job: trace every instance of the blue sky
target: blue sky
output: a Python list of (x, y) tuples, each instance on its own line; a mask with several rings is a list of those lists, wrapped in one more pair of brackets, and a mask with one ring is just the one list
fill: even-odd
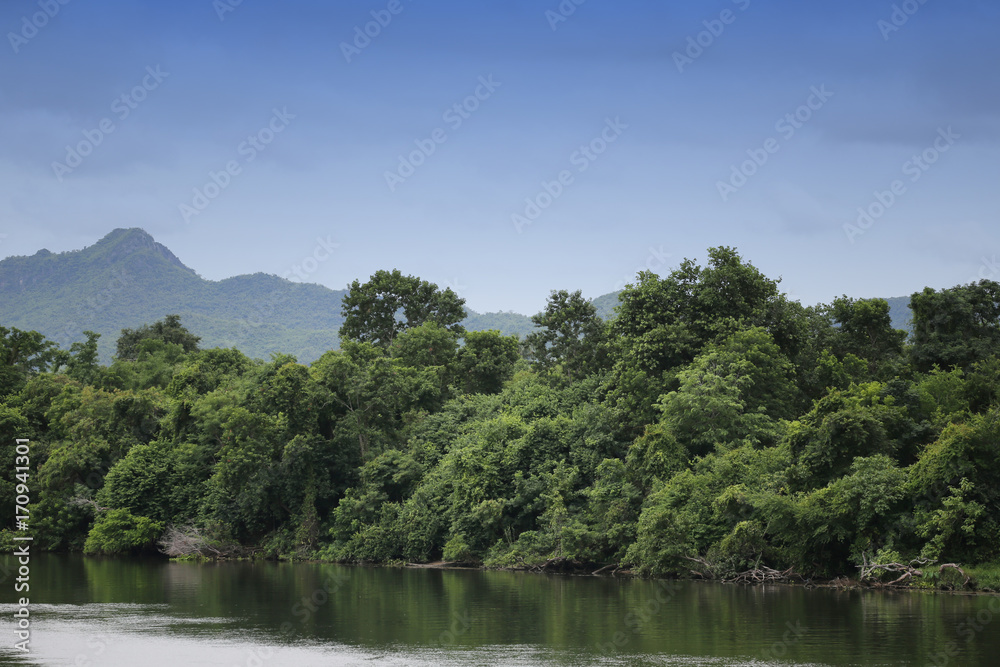
[(636, 0), (434, 2), (406, 0), (271, 3), (229, 0), (161, 3), (10, 0), (0, 13), (0, 256), (89, 246), (115, 227), (142, 227), (204, 277), (214, 279), (261, 271), (340, 288), (381, 268), (396, 268), (457, 290), (474, 310), (537, 312), (552, 289), (581, 289), (591, 298), (615, 290), (646, 266), (664, 273), (687, 257), (703, 260), (708, 246), (731, 245), (806, 305), (840, 296), (895, 296), (999, 275), (1000, 88), (998, 82), (1000, 6), (991, 0), (851, 1), (832, 3), (750, 0), (670, 3)]

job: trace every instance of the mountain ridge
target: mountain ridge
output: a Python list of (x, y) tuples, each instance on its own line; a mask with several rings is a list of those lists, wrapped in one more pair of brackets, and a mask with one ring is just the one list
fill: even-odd
[[(301, 283), (263, 272), (233, 276), (216, 281), (203, 278), (141, 228), (118, 228), (86, 248), (57, 253), (42, 249), (32, 255), (9, 256), (0, 262), (0, 324), (38, 331), (64, 348), (85, 338), (85, 329), (100, 333), (99, 354), (103, 362), (110, 361), (121, 328), (134, 328), (176, 313), (188, 329), (202, 338), (201, 346), (236, 346), (251, 357), (268, 358), (273, 352), (288, 353), (307, 364), (340, 344), (337, 332), (342, 324), (341, 301), (347, 290), (334, 290), (316, 283)], [(466, 325), (471, 330), (496, 328), (507, 334), (523, 335), (534, 327), (528, 317), (513, 313), (479, 313), (469, 310)]]

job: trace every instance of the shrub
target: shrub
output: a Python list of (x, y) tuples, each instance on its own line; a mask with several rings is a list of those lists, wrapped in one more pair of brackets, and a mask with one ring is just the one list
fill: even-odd
[(141, 516), (135, 516), (124, 509), (113, 509), (105, 512), (98, 517), (86, 540), (83, 551), (88, 554), (117, 554), (132, 553), (150, 548), (163, 530), (163, 524)]

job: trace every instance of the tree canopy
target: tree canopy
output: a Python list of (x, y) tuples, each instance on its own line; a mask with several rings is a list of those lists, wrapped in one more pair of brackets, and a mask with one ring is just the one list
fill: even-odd
[(345, 320), (339, 332), (342, 339), (371, 343), (383, 348), (389, 348), (402, 331), (429, 322), (434, 322), (454, 333), (461, 334), (465, 330), (458, 323), (465, 319), (464, 299), (459, 298), (449, 287), (442, 291), (437, 285), (412, 276), (405, 276), (398, 270), (389, 271), (379, 270), (364, 284), (355, 279), (350, 286), (348, 294), (344, 297), (342, 312)]
[(117, 343), (117, 358), (122, 360), (133, 361), (138, 357), (142, 350), (141, 342), (148, 340), (153, 340), (181, 346), (184, 352), (191, 352), (197, 350), (200, 338), (192, 334), (181, 324), (179, 315), (167, 315), (164, 319), (156, 322), (151, 325), (144, 325), (136, 329), (123, 329)]
[(579, 379), (605, 367), (607, 358), (607, 339), (605, 323), (597, 316), (596, 306), (583, 298), (580, 290), (571, 293), (562, 290), (551, 293), (544, 311), (530, 318), (540, 329), (526, 336), (524, 345), (529, 357), (543, 369), (550, 370), (560, 365), (569, 377)]

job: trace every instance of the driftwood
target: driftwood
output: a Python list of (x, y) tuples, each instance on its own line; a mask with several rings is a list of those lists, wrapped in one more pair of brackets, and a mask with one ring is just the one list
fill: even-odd
[(781, 571), (765, 566), (758, 566), (737, 574), (731, 577), (723, 578), (723, 582), (730, 583), (758, 584), (787, 582), (795, 578), (801, 579), (800, 575), (793, 573), (794, 568), (788, 568), (787, 570)]
[[(894, 573), (899, 573), (898, 577), (888, 582), (873, 582), (877, 585), (886, 586), (897, 586), (909, 583), (912, 578), (925, 576), (923, 568), (936, 564), (935, 560), (924, 558), (913, 559), (908, 563), (870, 563), (866, 554), (862, 554), (863, 564), (859, 566), (860, 572), (860, 577), (862, 581), (874, 579), (883, 572)], [(938, 566), (938, 575), (944, 574), (945, 569), (954, 569), (964, 577), (963, 587), (969, 583), (970, 578), (957, 563), (946, 563)]]
[(865, 581), (875, 580), (883, 573), (900, 574), (897, 578), (882, 585), (889, 586), (899, 585), (915, 577), (923, 577), (923, 572), (920, 568), (933, 562), (929, 559), (923, 558), (914, 559), (906, 564), (894, 562), (876, 563), (868, 561), (868, 555), (862, 553), (862, 564), (858, 566), (860, 571), (860, 580)]
[(158, 541), (160, 551), (170, 557), (187, 556), (195, 556), (221, 558), (239, 555), (241, 549), (238, 545), (221, 543), (204, 536), (200, 529), (193, 526), (170, 526)]
[(727, 575), (717, 576), (718, 566), (702, 557), (692, 557), (688, 556), (684, 559), (702, 567), (700, 569), (688, 568), (690, 573), (704, 579), (717, 579), (725, 583), (758, 584), (788, 582), (794, 579), (802, 580), (801, 576), (794, 572), (794, 567), (783, 571), (760, 565), (759, 559), (753, 568), (740, 572)]
[(550, 571), (558, 571), (560, 572), (579, 568), (579, 563), (563, 557), (555, 557), (547, 560), (540, 564), (534, 565), (531, 569), (535, 571), (543, 572)]

